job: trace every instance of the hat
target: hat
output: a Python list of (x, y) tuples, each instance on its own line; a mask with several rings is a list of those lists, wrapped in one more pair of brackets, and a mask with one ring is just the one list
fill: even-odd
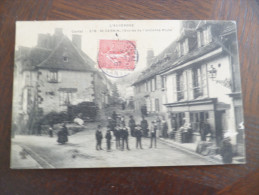
[(234, 137), (237, 135), (237, 132), (234, 132), (228, 131), (224, 133), (224, 139)]

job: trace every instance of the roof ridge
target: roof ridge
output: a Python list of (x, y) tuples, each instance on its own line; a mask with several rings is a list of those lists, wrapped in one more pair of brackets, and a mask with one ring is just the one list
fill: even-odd
[[(85, 60), (81, 53), (82, 52), (84, 52), (82, 50), (78, 48), (69, 40), (71, 43), (71, 44), (75, 50), (76, 50), (83, 61), (84, 63), (85, 61)], [(95, 68), (90, 66), (89, 64), (89, 67), (90, 69), (95, 70)], [(88, 55), (84, 53), (87, 57), (88, 57)], [(80, 52), (80, 50), (81, 50), (81, 51)], [(90, 58), (90, 57), (89, 56), (89, 58)], [(92, 60), (92, 59), (91, 58), (91, 60)], [(86, 64), (86, 63), (85, 62), (85, 64)]]
[(35, 66), (38, 67), (39, 67), (43, 64), (49, 59), (51, 58), (49, 57), (52, 57), (55, 52), (60, 45), (64, 39), (65, 35), (61, 38), (61, 39), (57, 45), (52, 51), (49, 56), (38, 65)]

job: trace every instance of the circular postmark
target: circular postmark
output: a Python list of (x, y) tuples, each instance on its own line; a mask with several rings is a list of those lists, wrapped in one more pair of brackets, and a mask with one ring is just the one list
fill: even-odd
[(137, 61), (138, 61), (138, 53), (136, 49), (136, 43), (135, 41), (123, 40), (100, 40), (99, 45), (98, 60), (98, 67), (107, 75), (114, 78), (120, 78), (125, 76), (131, 73), (135, 69)]

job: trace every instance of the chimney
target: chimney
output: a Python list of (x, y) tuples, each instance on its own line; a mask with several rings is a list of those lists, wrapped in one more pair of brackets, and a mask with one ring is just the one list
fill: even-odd
[(37, 46), (43, 48), (49, 49), (50, 47), (50, 38), (51, 40), (50, 34), (38, 34), (38, 39)]
[(154, 51), (151, 49), (150, 48), (147, 52), (147, 66), (150, 66), (151, 65), (154, 58)]
[(81, 49), (81, 42), (82, 38), (81, 35), (75, 34), (73, 34), (72, 37), (72, 43), (79, 49)]

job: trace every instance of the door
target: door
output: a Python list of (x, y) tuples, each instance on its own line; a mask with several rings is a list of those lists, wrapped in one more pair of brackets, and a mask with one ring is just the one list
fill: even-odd
[(223, 138), (223, 116), (225, 113), (225, 111), (216, 111), (215, 114), (216, 131), (215, 133), (217, 146), (219, 146)]

